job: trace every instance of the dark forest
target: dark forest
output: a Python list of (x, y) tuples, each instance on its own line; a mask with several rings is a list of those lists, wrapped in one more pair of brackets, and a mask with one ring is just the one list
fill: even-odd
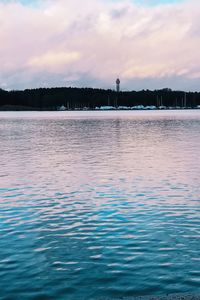
[(0, 88), (0, 110), (55, 110), (60, 106), (64, 105), (66, 108), (71, 110), (76, 109), (82, 109), (86, 107), (90, 109), (95, 109), (95, 107), (106, 106), (125, 106), (132, 107), (138, 105), (148, 106), (153, 105), (158, 107), (162, 105), (168, 107), (183, 107), (194, 108), (200, 105), (200, 92), (193, 92), (173, 91), (167, 88), (159, 90), (149, 91), (151, 90), (133, 91), (122, 91), (118, 93), (116, 91), (110, 90), (87, 88), (78, 88), (65, 87), (61, 88), (50, 88), (28, 89), (21, 91), (16, 90), (10, 91), (6, 91)]

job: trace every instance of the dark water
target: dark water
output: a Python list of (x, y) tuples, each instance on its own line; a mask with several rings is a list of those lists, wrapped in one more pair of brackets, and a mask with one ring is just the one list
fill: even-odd
[(106, 297), (148, 295), (185, 292), (200, 293), (200, 111), (156, 111), (154, 112), (62, 112), (0, 113), (0, 266), (0, 299), (96, 299)]

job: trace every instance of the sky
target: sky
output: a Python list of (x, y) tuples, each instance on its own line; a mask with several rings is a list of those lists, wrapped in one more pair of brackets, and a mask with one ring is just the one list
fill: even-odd
[(114, 89), (116, 77), (120, 77), (122, 90), (132, 90), (170, 88), (180, 90), (200, 91), (200, 61), (199, 57), (200, 41), (200, 0), (80, 0), (0, 0), (0, 88), (8, 90), (44, 87), (65, 86), (108, 88)]

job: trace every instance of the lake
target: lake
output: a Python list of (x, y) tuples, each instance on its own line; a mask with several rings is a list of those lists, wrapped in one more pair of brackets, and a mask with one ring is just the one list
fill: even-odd
[(200, 294), (200, 131), (200, 110), (183, 110), (181, 111), (150, 111), (26, 112), (0, 112), (0, 235), (0, 299), (76, 299), (99, 299), (130, 296), (159, 295), (170, 293), (188, 293)]

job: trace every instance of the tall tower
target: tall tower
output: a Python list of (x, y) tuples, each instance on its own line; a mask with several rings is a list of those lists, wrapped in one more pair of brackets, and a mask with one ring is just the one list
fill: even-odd
[(116, 91), (119, 92), (120, 92), (120, 82), (119, 78), (117, 78), (116, 83)]

